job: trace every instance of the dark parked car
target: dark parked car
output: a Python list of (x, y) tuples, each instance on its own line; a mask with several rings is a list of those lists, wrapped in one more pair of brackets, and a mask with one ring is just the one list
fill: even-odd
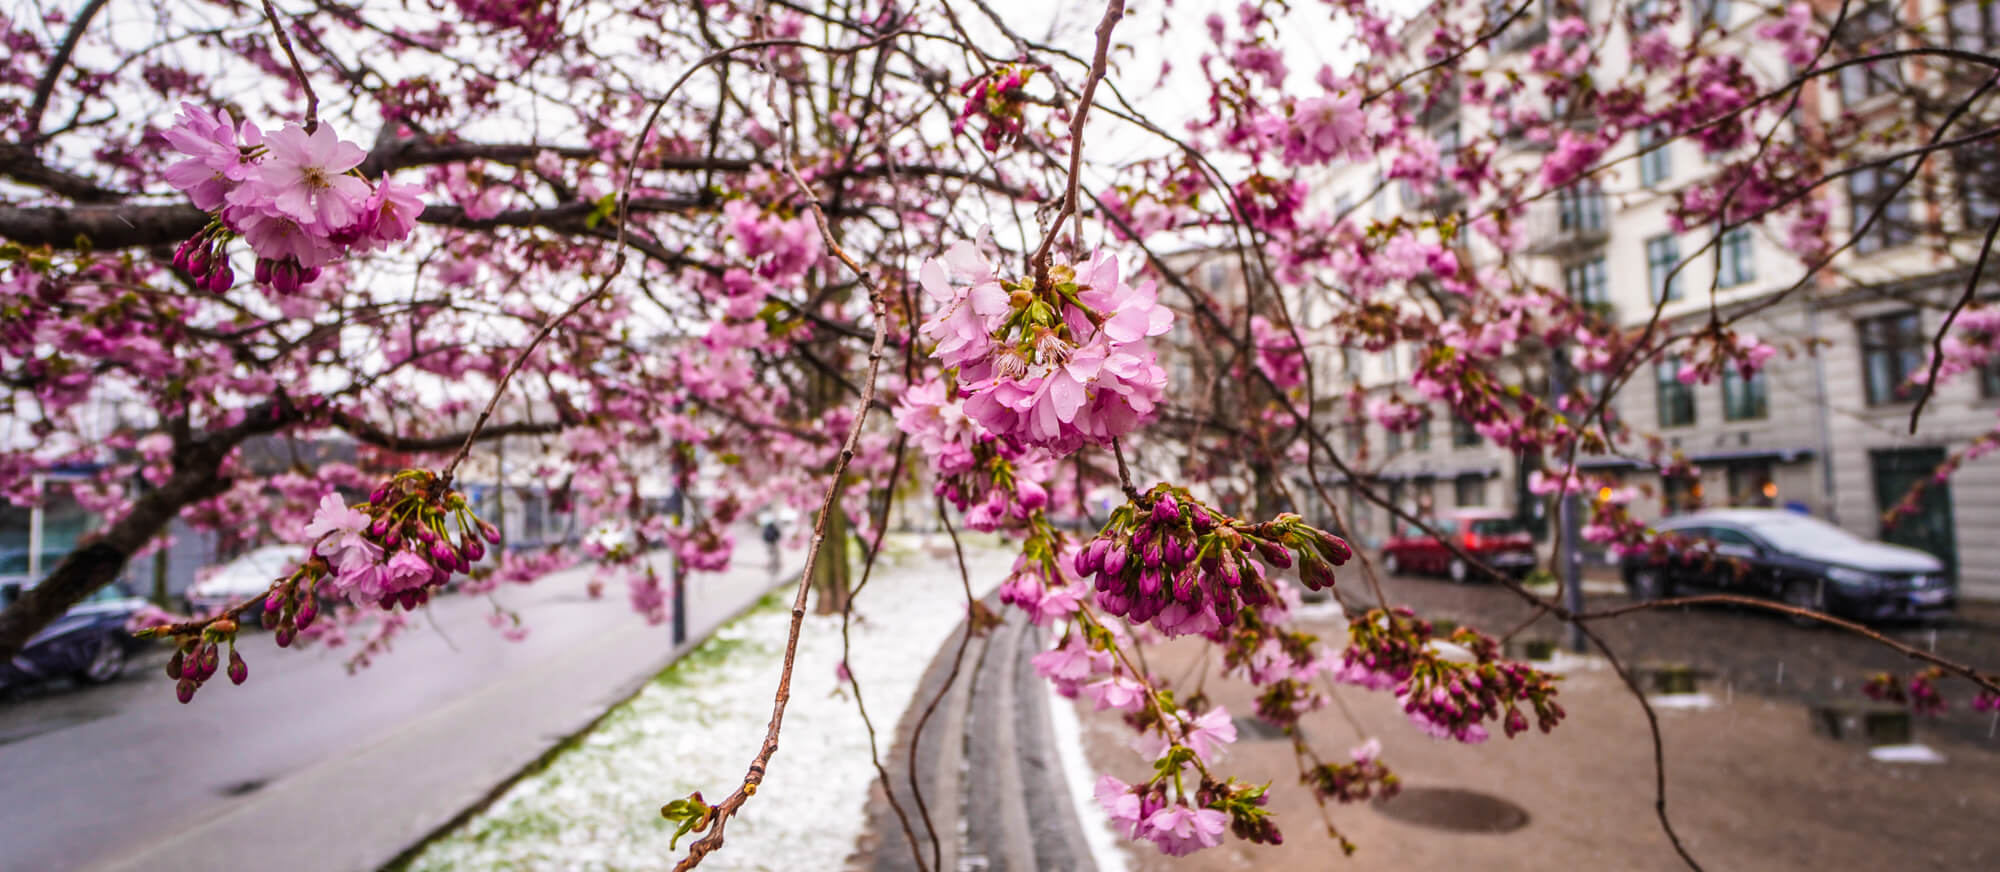
[[(1658, 552), (1630, 555), (1621, 564), (1625, 582), (1634, 599), (1648, 600), (1695, 592), (1721, 592), (1778, 600), (1788, 604), (1857, 619), (1919, 618), (1950, 612), (1956, 605), (1955, 583), (1939, 558), (1917, 549), (1866, 540), (1822, 520), (1789, 511), (1773, 509), (1726, 509), (1697, 512), (1664, 520), (1655, 526), (1669, 544)], [(1809, 619), (1795, 618), (1801, 624), (1815, 623)]]
[[(87, 683), (105, 683), (119, 678), (131, 656), (146, 642), (134, 638), (126, 628), (127, 621), (146, 604), (117, 583), (105, 587), (71, 609), (30, 640), (21, 653), (10, 662), (0, 663), (0, 689), (61, 677), (72, 677)], [(11, 603), (23, 588), (17, 584), (0, 585), (0, 609)]]
[[(1457, 510), (1441, 514), (1429, 524), (1441, 534), (1454, 540), (1461, 549), (1489, 567), (1519, 577), (1532, 570), (1537, 561), (1534, 538), (1513, 516), (1495, 510)], [(1417, 572), (1443, 574), (1458, 583), (1465, 583), (1474, 576), (1473, 567), (1438, 540), (1414, 525), (1407, 525), (1399, 536), (1391, 537), (1383, 548), (1383, 566), (1387, 573)]]

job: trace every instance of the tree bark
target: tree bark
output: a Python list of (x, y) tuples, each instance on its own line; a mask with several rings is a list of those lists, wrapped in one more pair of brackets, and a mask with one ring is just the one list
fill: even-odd
[(80, 602), (118, 577), (134, 553), (160, 532), (187, 505), (219, 495), (233, 483), (218, 473), (223, 459), (244, 436), (231, 441), (193, 443), (182, 450), (173, 474), (163, 485), (140, 496), (129, 513), (70, 552), (47, 578), (27, 590), (0, 614), (0, 658), (12, 658), (37, 633)]
[(822, 552), (814, 568), (814, 577), (811, 581), (816, 593), (815, 614), (838, 614), (845, 610), (850, 593), (851, 573), (852, 532), (845, 513), (839, 506), (837, 495), (831, 515), (827, 519), (825, 539)]

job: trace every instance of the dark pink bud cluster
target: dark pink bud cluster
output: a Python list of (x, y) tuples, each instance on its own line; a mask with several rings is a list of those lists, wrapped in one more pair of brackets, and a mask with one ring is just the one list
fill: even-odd
[(1312, 589), (1333, 585), (1332, 564), (1344, 563), (1351, 555), (1346, 543), (1287, 514), (1264, 524), (1249, 524), (1218, 514), (1183, 491), (1164, 484), (1154, 488), (1144, 503), (1130, 503), (1117, 509), (1102, 531), (1078, 552), (1073, 566), (1081, 576), (1096, 576), (1097, 604), (1104, 610), (1136, 622), (1150, 622), (1167, 634), (1208, 633), (1235, 623), (1239, 609), (1269, 604), (1276, 594), (1264, 577), (1265, 562), (1282, 569), (1293, 566), (1292, 553), (1298, 553), (1301, 579)]
[(234, 620), (225, 617), (211, 622), (197, 634), (190, 633), (178, 639), (176, 651), (166, 665), (166, 674), (176, 681), (177, 699), (184, 704), (191, 702), (197, 690), (221, 669), (223, 661), (221, 654), (221, 646), (228, 645), (227, 674), (232, 683), (241, 684), (247, 677), (247, 666), (235, 650), (234, 641), (238, 626)]
[[(1448, 639), (1433, 639), (1433, 627), (1404, 608), (1376, 609), (1350, 621), (1350, 645), (1343, 653), (1344, 667), (1335, 677), (1345, 682), (1394, 692), (1411, 721), (1435, 737), (1477, 744), (1489, 737), (1484, 721), (1498, 720), (1509, 739), (1530, 728), (1523, 706), (1534, 712), (1538, 729), (1549, 733), (1567, 714), (1556, 700), (1555, 677), (1520, 662), (1502, 661), (1496, 640), (1469, 628), (1457, 628)], [(1441, 643), (1463, 650), (1471, 662)]]
[(184, 242), (177, 248), (172, 261), (175, 267), (190, 275), (197, 288), (217, 293), (226, 291), (234, 285), (235, 277), (225, 249), (229, 233), (219, 224), (211, 224), (195, 236)]
[(1400, 792), (1400, 778), (1373, 755), (1356, 754), (1356, 760), (1348, 763), (1323, 763), (1304, 774), (1301, 779), (1321, 796), (1343, 803), (1361, 802), (1374, 798), (1390, 798)]
[(1004, 65), (990, 73), (970, 80), (959, 88), (966, 99), (953, 125), (953, 134), (962, 134), (971, 118), (978, 117), (986, 119), (981, 142), (988, 152), (996, 152), (1004, 145), (1018, 140), (1025, 130), (1024, 108), (1027, 102), (1022, 88), (1033, 74), (1033, 68), (1011, 65)]
[(1975, 697), (1970, 705), (1975, 712), (2000, 712), (2000, 693), (1982, 689)]
[(1200, 806), (1220, 811), (1228, 816), (1231, 832), (1237, 837), (1253, 843), (1272, 845), (1281, 845), (1284, 837), (1267, 809), (1269, 799), (1267, 794), (1268, 784), (1259, 786), (1239, 783), (1232, 779), (1220, 783), (1205, 779), (1196, 793), (1196, 801)]
[(275, 260), (261, 257), (255, 263), (254, 276), (257, 283), (265, 285), (282, 294), (294, 294), (318, 278), (323, 273), (320, 266), (304, 266), (294, 259)]

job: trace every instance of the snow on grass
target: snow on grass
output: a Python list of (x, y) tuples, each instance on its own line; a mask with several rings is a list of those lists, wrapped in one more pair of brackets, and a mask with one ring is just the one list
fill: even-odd
[[(739, 784), (766, 731), (782, 654), (793, 588), (787, 586), (717, 632), (538, 771), (521, 779), (484, 811), (425, 847), (406, 867), (411, 870), (669, 870), (694, 836), (682, 837), (678, 851), (668, 847), (676, 827), (659, 816), (661, 804), (699, 790), (709, 802), (722, 800)], [(729, 823), (724, 847), (703, 862), (703, 870), (838, 869), (865, 828), (867, 793), (874, 778), (866, 732), (847, 688), (834, 680), (841, 647), (839, 618), (807, 615), (778, 751), (758, 792)], [(872, 580), (856, 600), (850, 661), (875, 723), (881, 754), (888, 755), (897, 724), (933, 654), (963, 617), (964, 597), (951, 553), (892, 539)], [(975, 594), (982, 595), (1003, 578), (1010, 556), (982, 546), (967, 549)]]

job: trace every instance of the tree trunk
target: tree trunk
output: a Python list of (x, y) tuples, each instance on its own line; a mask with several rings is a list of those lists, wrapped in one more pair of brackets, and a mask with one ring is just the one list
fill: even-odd
[(826, 521), (825, 536), (811, 582), (816, 593), (815, 614), (839, 614), (845, 610), (849, 595), (851, 574), (851, 528), (836, 496), (834, 505)]

